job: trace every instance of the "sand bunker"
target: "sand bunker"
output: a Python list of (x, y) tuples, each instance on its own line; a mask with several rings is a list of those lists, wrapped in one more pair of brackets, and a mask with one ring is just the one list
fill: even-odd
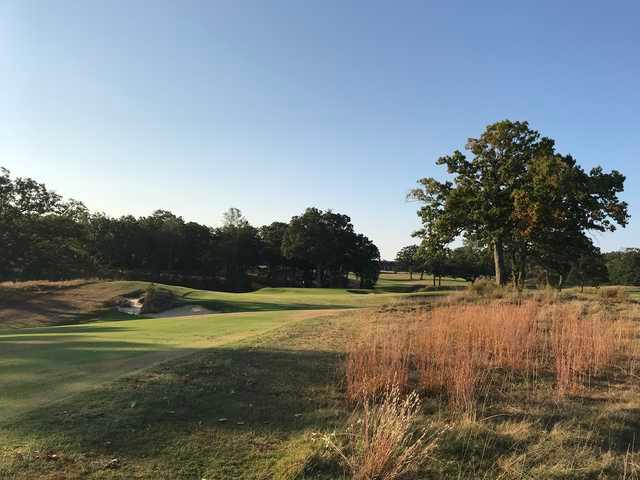
[(198, 305), (184, 305), (162, 311), (163, 312), (145, 313), (141, 313), (144, 298), (134, 299), (120, 297), (113, 301), (116, 305), (115, 308), (117, 311), (131, 315), (143, 315), (146, 317), (158, 318), (167, 317), (175, 317), (210, 314), (216, 312)]
[(185, 305), (160, 312), (156, 313), (146, 314), (144, 315), (155, 318), (170, 317), (176, 317), (198, 315), (203, 315), (217, 313), (204, 307), (197, 305)]

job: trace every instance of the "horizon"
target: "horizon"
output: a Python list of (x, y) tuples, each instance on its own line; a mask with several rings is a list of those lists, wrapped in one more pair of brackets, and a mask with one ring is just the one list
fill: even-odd
[(7, 74), (0, 80), (4, 126), (0, 143), (1, 164), (14, 176), (31, 177), (66, 197), (80, 200), (91, 210), (113, 215), (149, 215), (156, 209), (167, 209), (189, 221), (215, 226), (229, 207), (238, 207), (254, 226), (287, 220), (312, 206), (349, 215), (356, 229), (378, 244), (383, 259), (392, 260), (400, 247), (416, 242), (410, 234), (420, 227), (416, 204), (405, 202), (405, 194), (422, 177), (446, 178), (444, 169), (435, 165), (437, 158), (463, 147), (468, 137), (479, 136), (486, 125), (502, 119), (525, 120), (543, 135), (555, 139), (559, 153), (572, 154), (587, 171), (595, 165), (620, 170), (627, 178), (622, 199), (630, 204), (631, 223), (613, 234), (593, 234), (595, 242), (604, 252), (635, 246), (640, 177), (635, 161), (640, 95), (634, 81), (640, 72), (637, 50), (640, 36), (634, 23), (640, 8), (631, 2), (617, 2), (604, 11), (596, 2), (581, 4), (581, 10), (549, 2), (526, 6), (497, 2), (485, 5), (407, 3), (401, 8), (379, 2), (369, 8), (333, 3), (301, 6), (293, 2), (191, 3), (91, 4), (63, 2), (50, 9), (37, 2), (9, 2), (1, 7), (2, 63)]

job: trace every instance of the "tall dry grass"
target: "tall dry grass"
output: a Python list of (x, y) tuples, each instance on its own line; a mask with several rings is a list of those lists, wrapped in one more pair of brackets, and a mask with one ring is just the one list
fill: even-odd
[(615, 359), (621, 355), (627, 348), (628, 340), (624, 334), (623, 323), (619, 317), (603, 312), (596, 314), (588, 314), (580, 304), (557, 305), (551, 312), (550, 344), (556, 379), (556, 389), (559, 397), (578, 390), (583, 386), (588, 386), (593, 378), (601, 374), (606, 369), (612, 366)]
[(355, 337), (347, 348), (347, 354), (345, 367), (347, 396), (351, 402), (361, 402), (384, 393), (392, 386), (397, 386), (402, 391), (406, 390), (409, 383), (411, 339), (406, 329), (399, 325), (392, 323), (386, 322), (382, 324), (367, 324)]
[(510, 388), (515, 384), (533, 385), (543, 372), (555, 373), (557, 394), (562, 396), (586, 386), (620, 359), (630, 347), (630, 332), (625, 330), (619, 314), (606, 311), (588, 312), (577, 302), (547, 304), (534, 298), (515, 303), (454, 304), (435, 308), (429, 311), (399, 313), (388, 319), (383, 313), (375, 322), (369, 322), (351, 344), (346, 358), (347, 394), (351, 400), (360, 401), (378, 396), (388, 385), (398, 384), (402, 390), (416, 388), (431, 393), (445, 393), (452, 408), (473, 414), (478, 398), (493, 389)]
[(530, 302), (521, 305), (505, 304), (463, 305), (434, 309), (418, 321), (415, 356), (420, 385), (429, 391), (445, 389), (452, 406), (471, 412), (478, 391), (483, 385), (490, 370), (499, 368), (523, 372), (530, 376), (535, 375), (538, 369), (537, 346), (537, 322), (538, 304)]

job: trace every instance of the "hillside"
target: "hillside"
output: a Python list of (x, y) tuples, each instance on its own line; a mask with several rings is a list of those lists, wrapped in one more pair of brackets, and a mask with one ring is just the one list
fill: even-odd
[[(116, 296), (140, 296), (149, 286), (149, 282), (124, 281), (76, 280), (64, 282), (48, 282), (44, 281), (0, 284), (0, 328), (29, 327), (66, 324), (97, 319), (123, 319), (129, 316), (114, 311), (107, 303)], [(271, 311), (283, 310), (353, 308), (380, 305), (405, 296), (426, 295), (439, 295), (443, 292), (433, 291), (418, 292), (427, 282), (410, 281), (402, 275), (390, 279), (382, 278), (374, 290), (357, 290), (322, 288), (264, 288), (254, 292), (236, 293), (198, 290), (185, 287), (157, 284), (162, 288), (172, 292), (179, 304), (199, 305), (218, 313)], [(463, 285), (463, 282), (447, 281), (447, 285)]]

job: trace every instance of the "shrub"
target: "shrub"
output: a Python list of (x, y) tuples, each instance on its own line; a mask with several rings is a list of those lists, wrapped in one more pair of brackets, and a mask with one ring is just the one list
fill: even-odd
[(629, 295), (627, 291), (624, 287), (617, 286), (615, 287), (606, 287), (598, 289), (598, 296), (603, 300), (613, 300), (624, 301), (629, 299)]
[(502, 298), (505, 294), (505, 288), (498, 285), (490, 279), (479, 279), (474, 282), (468, 287), (468, 292), (471, 296), (475, 297), (486, 298)]
[(176, 305), (176, 300), (174, 294), (169, 290), (157, 287), (153, 284), (149, 286), (144, 295), (142, 304), (141, 313), (157, 313), (171, 308)]

